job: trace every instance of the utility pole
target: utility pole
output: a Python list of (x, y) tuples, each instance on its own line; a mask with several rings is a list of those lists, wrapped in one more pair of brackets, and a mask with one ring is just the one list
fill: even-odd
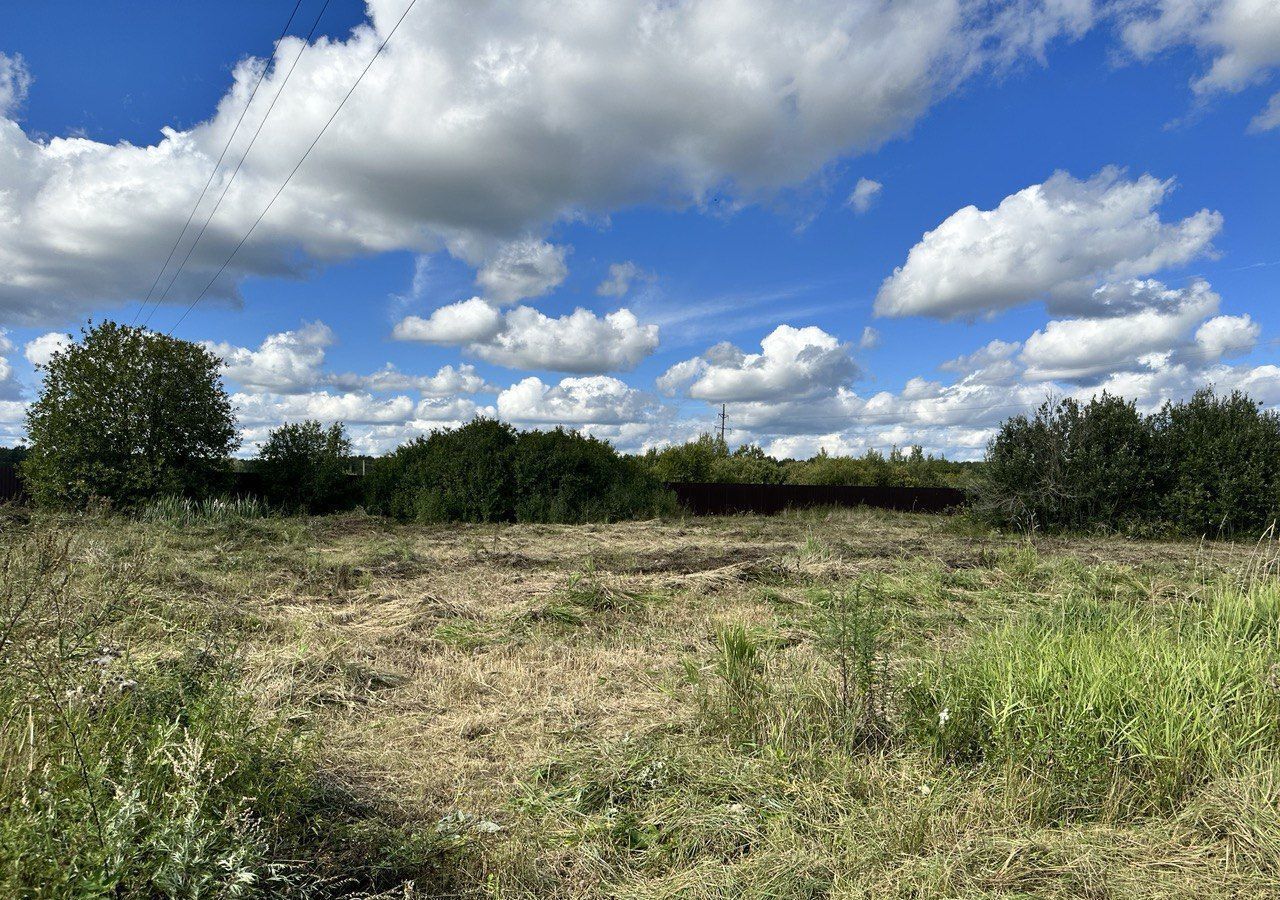
[(718, 416), (719, 420), (719, 436), (721, 444), (726, 445), (727, 404), (722, 403), (722, 407)]

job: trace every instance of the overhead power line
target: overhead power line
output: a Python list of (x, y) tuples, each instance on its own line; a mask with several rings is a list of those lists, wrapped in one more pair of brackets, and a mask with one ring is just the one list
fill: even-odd
[(227, 268), (294, 177), (365, 77), (368, 72), (394, 36), (409, 13), (416, 4), (417, 0), (410, 0), (403, 13), (386, 36), (324, 125), (262, 211), (211, 279), (184, 311), (168, 332), (170, 336), (208, 292)]
[(304, 40), (299, 51), (294, 58), (277, 91), (259, 122), (245, 150), (224, 185), (217, 199), (185, 255), (144, 321), (144, 325), (147, 324), (166, 298), (200, 242), (230, 189), (293, 74), (300, 60), (307, 50), (331, 1), (325, 0)]
[[(260, 71), (248, 98), (211, 171), (182, 229), (173, 244), (161, 268), (134, 316), (131, 325), (136, 324), (139, 317), (150, 301), (160, 281), (172, 260), (208, 191), (246, 115), (267, 72), (269, 66), (264, 66)], [(273, 47), (277, 47), (287, 34), (303, 0), (297, 0), (292, 11)]]

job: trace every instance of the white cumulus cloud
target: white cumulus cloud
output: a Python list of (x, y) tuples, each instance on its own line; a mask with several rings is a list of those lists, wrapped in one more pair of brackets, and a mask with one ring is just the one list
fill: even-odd
[(25, 100), (32, 80), (29, 70), (23, 57), (17, 54), (10, 55), (0, 51), (0, 117), (12, 117)]
[(235, 346), (225, 342), (205, 342), (204, 346), (223, 359), (223, 374), (234, 382), (248, 389), (287, 393), (310, 391), (321, 379), (321, 370), (325, 357), (325, 349), (333, 344), (335, 339), (332, 330), (322, 322), (305, 323), (300, 329), (269, 335), (256, 350)]
[(266, 392), (236, 392), (231, 395), (231, 400), (241, 424), (274, 426), (287, 422), (295, 422), (312, 419), (327, 423), (340, 421), (347, 423), (383, 423), (407, 421), (414, 413), (415, 401), (404, 395), (381, 400), (366, 392), (345, 392), (313, 391), (289, 395)]
[(747, 353), (727, 342), (713, 346), (702, 355), (676, 364), (657, 379), (658, 388), (669, 395), (679, 394), (715, 402), (736, 401), (759, 401), (798, 398), (834, 390), (850, 382), (859, 372), (847, 345), (815, 326), (799, 328), (783, 324), (761, 340), (761, 353)]
[[(1193, 91), (1202, 98), (1221, 92), (1237, 92), (1263, 81), (1280, 65), (1280, 5), (1273, 0), (1130, 0), (1119, 7), (1124, 19), (1123, 38), (1129, 49), (1140, 59), (1147, 59), (1171, 47), (1190, 44), (1209, 60), (1209, 65), (1192, 82)], [(1280, 93), (1250, 122), (1250, 131), (1264, 131), (1280, 126)]]
[(472, 365), (444, 365), (433, 375), (418, 376), (402, 372), (391, 363), (387, 363), (383, 368), (367, 375), (348, 373), (325, 376), (325, 383), (342, 390), (359, 390), (383, 392), (415, 390), (428, 397), (443, 397), (456, 394), (470, 394), (496, 391), (495, 387), (487, 383)]
[[(636, 203), (696, 206), (712, 193), (749, 203), (804, 182), (840, 156), (875, 146), (907, 129), (931, 104), (998, 57), (1023, 52), (1075, 27), (1048, 2), (1023, 4), (1046, 23), (1033, 39), (1001, 24), (980, 0), (815, 0), (801, 5), (785, 0), (521, 0), (495, 5), (441, 0), (416, 7), (252, 237), (211, 290), (211, 301), (236, 299), (244, 276), (302, 275), (324, 262), (390, 250), (449, 251), (480, 269), (480, 285), (500, 303), (548, 290), (564, 275), (558, 249), (534, 239), (530, 256), (509, 249), (561, 221), (603, 216)], [(248, 99), (260, 71), (268, 73), (243, 122), (250, 134), (279, 93), (269, 120), (169, 299), (187, 300), (203, 288), (311, 142), (405, 8), (401, 0), (368, 0), (369, 19), (344, 38), (319, 40), (305, 50), (300, 38), (284, 38), (269, 60), (246, 59), (233, 69), (232, 84), (208, 119), (186, 129), (170, 128), (151, 146), (29, 134), (9, 118), (0, 123), (0, 321), (60, 321), (101, 305), (144, 296)], [(27, 82), (7, 56), (6, 115)], [(282, 94), (280, 89), (295, 57), (299, 62)]]
[(492, 363), (519, 369), (542, 369), (578, 373), (598, 373), (632, 369), (659, 346), (657, 325), (641, 324), (630, 310), (623, 309), (600, 317), (581, 307), (569, 315), (553, 318), (529, 307), (518, 307), (506, 314), (504, 329), (489, 342), (469, 345), (470, 352)]
[(0, 327), (0, 401), (7, 401), (16, 400), (21, 392), (21, 387), (17, 381), (13, 367), (7, 356), (15, 347), (6, 330)]
[(1205, 322), (1195, 331), (1195, 342), (1208, 360), (1217, 360), (1226, 356), (1239, 355), (1249, 352), (1256, 344), (1261, 332), (1261, 327), (1247, 314), (1236, 316), (1217, 316)]
[(462, 345), (469, 354), (493, 363), (515, 369), (539, 369), (586, 374), (631, 369), (658, 347), (658, 326), (640, 323), (632, 311), (624, 309), (601, 316), (581, 308), (561, 317), (550, 317), (531, 307), (521, 305), (503, 313), (475, 299), (436, 310), (427, 320), (411, 315), (397, 324), (393, 332), (396, 339)]
[(1237, 91), (1257, 81), (1268, 70), (1280, 64), (1280, 7), (1272, 0), (1139, 0), (1129, 4), (1123, 35), (1127, 44), (1139, 57), (1146, 58), (1177, 44), (1190, 43), (1210, 56), (1210, 66), (1193, 83), (1196, 92)]
[(27, 342), (24, 346), (24, 356), (31, 365), (36, 366), (46, 365), (55, 353), (74, 342), (69, 334), (58, 332), (48, 332)]
[(393, 334), (394, 339), (447, 345), (486, 341), (494, 337), (503, 328), (503, 314), (492, 305), (479, 297), (473, 298), (437, 308), (429, 317), (409, 316), (394, 325)]
[(1161, 303), (1126, 315), (1103, 318), (1082, 318), (1051, 321), (1027, 338), (1020, 356), (1027, 368), (1026, 377), (1035, 380), (1061, 380), (1078, 381), (1130, 368), (1145, 356), (1169, 352), (1185, 344), (1201, 322), (1218, 311), (1220, 298), (1201, 280), (1184, 289), (1173, 290), (1148, 282), (1135, 284), (1135, 290), (1145, 295), (1159, 295)]
[(477, 274), (476, 283), (483, 290), (485, 297), (501, 304), (510, 304), (526, 298), (539, 297), (549, 292), (563, 282), (569, 272), (565, 260), (567, 248), (536, 240), (521, 240), (506, 244)]
[(608, 275), (596, 288), (596, 294), (600, 296), (623, 297), (630, 291), (634, 281), (639, 280), (652, 281), (654, 276), (642, 269), (631, 260), (619, 263), (614, 263), (609, 266)]
[(875, 302), (876, 313), (888, 316), (922, 315), (950, 319), (990, 313), (1043, 298), (1056, 310), (1072, 311), (1092, 302), (1092, 292), (1103, 280), (1144, 276), (1186, 262), (1211, 251), (1211, 241), (1223, 226), (1221, 214), (1204, 209), (1178, 222), (1164, 222), (1157, 211), (1174, 185), (1146, 174), (1131, 180), (1118, 169), (1108, 167), (1084, 182), (1063, 172), (1007, 197), (992, 211), (968, 206), (951, 215), (910, 250), (906, 263), (883, 282)]
[(1266, 107), (1251, 120), (1249, 128), (1250, 132), (1259, 133), (1274, 130), (1280, 127), (1280, 91), (1271, 97)]
[(515, 423), (550, 425), (618, 424), (639, 422), (647, 418), (656, 409), (656, 400), (650, 395), (610, 376), (567, 377), (554, 385), (546, 384), (536, 377), (528, 377), (501, 392), (497, 399), (498, 414), (504, 419)]
[[(224, 342), (203, 342), (205, 346), (224, 360), (222, 374), (243, 389), (246, 395), (306, 395), (314, 399), (329, 396), (317, 388), (337, 388), (345, 398), (357, 397), (369, 392), (379, 393), (416, 391), (425, 397), (438, 397), (494, 391), (494, 387), (487, 384), (472, 365), (443, 366), (434, 375), (417, 375), (400, 371), (392, 362), (369, 374), (326, 372), (324, 366), (327, 348), (336, 343), (332, 330), (322, 322), (310, 322), (297, 329), (268, 335), (256, 349), (240, 347)], [(40, 342), (55, 335), (45, 335)]]

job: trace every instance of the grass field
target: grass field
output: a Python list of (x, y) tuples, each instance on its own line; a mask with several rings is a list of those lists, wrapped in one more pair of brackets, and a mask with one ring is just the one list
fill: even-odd
[(407, 526), (359, 516), (306, 519), (244, 517), (234, 509), (80, 521), (5, 513), (0, 532), (0, 894), (7, 896), (387, 896), (700, 898), (1275, 897), (1280, 877), (1280, 598), (1273, 546), (993, 535), (961, 520), (861, 510), (582, 526)]

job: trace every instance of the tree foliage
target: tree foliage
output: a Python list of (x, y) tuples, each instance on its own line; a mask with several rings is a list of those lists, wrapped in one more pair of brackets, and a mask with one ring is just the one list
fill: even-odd
[(1031, 417), (1017, 416), (1006, 421), (990, 444), (979, 491), (980, 503), (995, 519), (1028, 527), (1087, 528), (1102, 521), (1117, 526), (1140, 523), (1150, 517), (1157, 480), (1151, 426), (1132, 403), (1105, 393), (1083, 405), (1071, 398), (1044, 403)]
[(732, 451), (716, 436), (705, 433), (694, 441), (647, 451), (641, 460), (660, 481), (671, 483), (689, 482), (871, 486), (901, 486), (908, 487), (961, 486), (973, 464), (955, 462), (925, 454), (918, 445), (906, 452), (894, 447), (887, 456), (871, 448), (861, 457), (831, 455), (824, 450), (809, 460), (780, 460), (768, 455), (758, 445), (744, 444)]
[(406, 520), (487, 522), (508, 521), (514, 518), (513, 473), (512, 462), (517, 433), (510, 425), (492, 419), (478, 418), (460, 428), (435, 430), (429, 436), (416, 438), (376, 462), (367, 479), (366, 506), (372, 511)]
[(552, 522), (605, 521), (653, 514), (672, 508), (668, 493), (632, 459), (620, 456), (608, 443), (562, 430), (521, 432), (496, 420), (480, 418), (460, 428), (438, 430), (399, 447), (394, 453), (376, 461), (367, 480), (366, 506), (372, 511), (408, 520), (486, 522), (509, 521)]
[(231, 404), (219, 378), (220, 359), (201, 346), (150, 331), (106, 321), (83, 329), (81, 340), (60, 350), (43, 367), (43, 385), (38, 399), (28, 408), (27, 428), (30, 453), (21, 465), (26, 485), (36, 502), (77, 508), (100, 499), (127, 508), (160, 494), (204, 495), (221, 487), (228, 469), (228, 455), (239, 445)]
[(663, 482), (708, 482), (716, 480), (713, 473), (718, 462), (722, 463), (728, 456), (727, 444), (710, 434), (702, 434), (695, 440), (682, 444), (649, 450), (643, 458), (646, 466), (657, 479)]
[(871, 447), (860, 457), (831, 455), (823, 451), (808, 460), (790, 460), (786, 464), (788, 482), (795, 484), (819, 484), (908, 487), (962, 487), (967, 485), (974, 464), (953, 461), (927, 454), (918, 444), (905, 451), (894, 446), (887, 455)]
[(620, 455), (606, 442), (558, 428), (551, 431), (532, 431), (519, 434), (514, 461), (514, 481), (516, 496), (516, 519), (520, 521), (572, 523), (646, 517), (673, 508), (661, 486), (634, 458)]
[(341, 422), (324, 429), (319, 421), (309, 420), (295, 424), (286, 424), (270, 432), (268, 439), (260, 448), (257, 467), (270, 504), (291, 511), (323, 513), (349, 508), (357, 502), (359, 484), (350, 471), (351, 445)]
[(1159, 508), (1162, 518), (1187, 533), (1208, 534), (1258, 531), (1273, 524), (1280, 513), (1280, 414), (1260, 409), (1260, 405), (1239, 391), (1218, 397), (1210, 390), (1200, 391), (1185, 403), (1168, 403), (1152, 420), (1157, 463), (1162, 474)]
[(1084, 404), (1069, 398), (1044, 403), (1034, 415), (1007, 419), (990, 443), (978, 493), (977, 509), (996, 521), (1031, 528), (1156, 530), (1208, 535), (1258, 531), (1272, 524), (1280, 510), (1280, 417), (1238, 392), (1219, 397), (1206, 388), (1184, 402), (1168, 403), (1155, 415), (1143, 416), (1132, 402), (1105, 394)]

